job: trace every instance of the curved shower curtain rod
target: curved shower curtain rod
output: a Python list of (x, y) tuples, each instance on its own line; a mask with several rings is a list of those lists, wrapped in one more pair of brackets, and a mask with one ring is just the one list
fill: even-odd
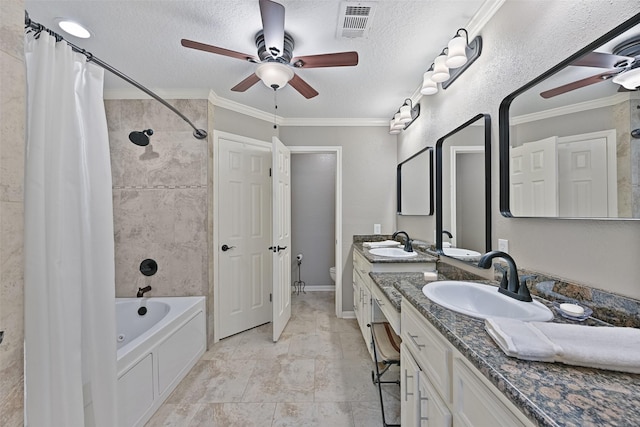
[(87, 60), (96, 64), (139, 89), (158, 101), (175, 113), (191, 126), (194, 130), (193, 134), (196, 139), (203, 139), (207, 137), (207, 133), (205, 130), (196, 128), (194, 124), (184, 115), (178, 110), (167, 102), (162, 98), (153, 92), (115, 68), (96, 57), (91, 53), (75, 45), (62, 37), (62, 36), (39, 23), (35, 22), (30, 19), (27, 11), (25, 11), (25, 28), (30, 28), (34, 30), (38, 33), (44, 31), (55, 37), (58, 42), (63, 41), (67, 43), (73, 50), (86, 56)]

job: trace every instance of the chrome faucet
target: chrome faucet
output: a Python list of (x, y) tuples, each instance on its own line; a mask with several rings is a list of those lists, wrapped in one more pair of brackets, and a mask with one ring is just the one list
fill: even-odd
[(408, 234), (404, 231), (397, 231), (392, 235), (392, 239), (395, 239), (397, 235), (402, 234), (404, 234), (405, 238), (404, 245), (404, 251), (409, 252), (413, 252), (412, 244), (412, 240), (409, 238)]
[(498, 291), (508, 296), (521, 301), (531, 302), (532, 298), (526, 284), (526, 277), (523, 277), (523, 280), (519, 280), (515, 262), (511, 256), (504, 252), (500, 251), (492, 251), (483, 255), (478, 262), (478, 267), (489, 269), (491, 266), (491, 260), (496, 257), (503, 258), (507, 263), (508, 267), (508, 281), (507, 278), (507, 272), (501, 269), (500, 270), (503, 274)]
[(145, 293), (151, 291), (152, 289), (150, 285), (147, 286), (143, 288), (139, 288), (137, 293), (137, 297), (139, 298), (143, 297)]

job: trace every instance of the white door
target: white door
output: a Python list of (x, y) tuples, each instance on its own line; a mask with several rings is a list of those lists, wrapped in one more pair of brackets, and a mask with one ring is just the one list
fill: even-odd
[(271, 149), (267, 143), (260, 144), (248, 142), (246, 138), (218, 137), (217, 181), (218, 191), (218, 199), (216, 209), (218, 226), (216, 244), (218, 288), (218, 300), (216, 306), (219, 312), (217, 340), (271, 321), (270, 295), (271, 291), (271, 253), (268, 249), (271, 243), (271, 184), (269, 174), (271, 163)]
[(610, 217), (608, 195), (608, 174), (607, 137), (587, 134), (558, 139), (559, 199), (559, 215), (565, 217)]
[(517, 216), (548, 216), (553, 217), (558, 216), (557, 165), (557, 137), (546, 138), (546, 139), (524, 143), (522, 146), (511, 148), (510, 181), (510, 207), (513, 214)]
[(273, 239), (272, 244), (273, 270), (273, 340), (276, 343), (291, 317), (291, 188), (291, 157), (290, 150), (274, 136), (272, 152), (272, 179)]

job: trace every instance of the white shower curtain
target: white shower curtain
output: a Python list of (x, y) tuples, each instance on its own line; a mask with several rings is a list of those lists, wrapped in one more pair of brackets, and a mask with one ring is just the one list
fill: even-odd
[(27, 134), (25, 176), (25, 353), (26, 423), (32, 427), (59, 426), (72, 427), (88, 425), (117, 427), (116, 398), (115, 290), (112, 194), (110, 160), (106, 119), (102, 93), (104, 69), (86, 62), (85, 56), (73, 52), (65, 42), (57, 42), (44, 31), (37, 40), (31, 33), (24, 38), (27, 69)]

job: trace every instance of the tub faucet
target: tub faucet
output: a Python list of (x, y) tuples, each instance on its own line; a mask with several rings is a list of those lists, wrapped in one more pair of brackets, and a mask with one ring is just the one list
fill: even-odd
[(409, 252), (413, 252), (412, 244), (412, 240), (409, 238), (408, 234), (404, 231), (397, 231), (392, 235), (392, 239), (396, 238), (398, 234), (404, 234), (405, 238), (404, 245), (404, 251)]
[(498, 291), (508, 296), (521, 301), (531, 302), (532, 298), (526, 285), (526, 278), (522, 278), (525, 280), (519, 280), (515, 262), (511, 256), (504, 252), (500, 251), (492, 251), (483, 255), (478, 262), (478, 267), (489, 269), (491, 266), (491, 260), (498, 257), (503, 259), (507, 262), (508, 268), (508, 280), (505, 279), (507, 272), (503, 271), (503, 276)]
[(139, 288), (137, 293), (137, 297), (139, 298), (143, 297), (145, 293), (151, 291), (152, 289), (153, 288), (149, 285), (143, 288)]

